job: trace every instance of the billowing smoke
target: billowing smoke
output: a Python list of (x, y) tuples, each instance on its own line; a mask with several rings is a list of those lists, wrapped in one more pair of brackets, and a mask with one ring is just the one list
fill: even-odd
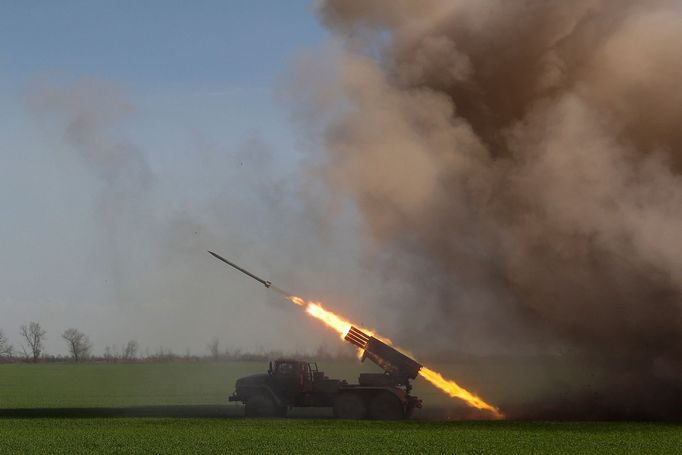
[[(682, 235), (682, 93), (678, 87), (682, 77), (682, 9), (677, 1), (658, 0), (644, 2), (613, 0), (544, 1), (460, 0), (329, 0), (319, 3), (319, 14), (340, 44), (325, 51), (332, 78), (321, 81), (320, 65), (302, 64), (297, 109), (326, 153), (310, 158), (333, 194), (353, 200), (368, 228), (370, 259), (381, 263), (388, 277), (401, 282), (386, 307), (399, 308), (417, 351), (432, 347), (474, 353), (567, 353), (581, 359), (575, 368), (597, 368), (605, 375), (595, 388), (557, 405), (546, 402), (543, 409), (575, 416), (583, 404), (592, 416), (669, 416), (682, 410)], [(540, 416), (538, 409), (516, 411)]]

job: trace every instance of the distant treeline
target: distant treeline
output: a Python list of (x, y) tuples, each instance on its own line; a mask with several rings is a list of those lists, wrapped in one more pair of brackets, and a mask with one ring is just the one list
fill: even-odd
[[(166, 350), (163, 354), (156, 353), (148, 355), (141, 355), (134, 358), (108, 357), (101, 355), (92, 355), (86, 358), (79, 359), (78, 363), (133, 363), (176, 362), (206, 362), (239, 361), (260, 361), (265, 362), (282, 357), (287, 358), (308, 359), (317, 361), (352, 360), (357, 358), (354, 354), (339, 353), (335, 354), (326, 353), (322, 356), (308, 353), (287, 353), (279, 351), (261, 352), (257, 353), (249, 352), (227, 352), (216, 358), (209, 355), (179, 354)], [(35, 363), (62, 363), (67, 362), (71, 363), (75, 361), (72, 356), (46, 354), (39, 358)], [(23, 355), (0, 356), (0, 364), (17, 363), (34, 363), (34, 360)]]
[(318, 360), (333, 360), (355, 358), (353, 351), (341, 349), (335, 352), (331, 352), (323, 346), (319, 347), (315, 353), (289, 353), (281, 351), (243, 352), (239, 350), (221, 349), (219, 338), (214, 338), (207, 344), (205, 352), (200, 354), (192, 353), (188, 350), (182, 355), (164, 347), (159, 347), (152, 351), (147, 348), (142, 351), (137, 340), (130, 340), (121, 345), (106, 346), (101, 354), (96, 354), (88, 336), (76, 329), (67, 329), (61, 335), (67, 347), (68, 355), (54, 355), (45, 352), (44, 347), (47, 331), (36, 321), (20, 327), (20, 343), (17, 347), (13, 345), (0, 328), (0, 363), (37, 362), (157, 362), (180, 361), (200, 362), (209, 361), (265, 361), (280, 357), (311, 358)]
[[(163, 346), (151, 349), (146, 346), (143, 350), (136, 340), (130, 340), (120, 345), (105, 346), (99, 353), (95, 352), (89, 338), (77, 329), (67, 329), (61, 335), (67, 347), (68, 355), (55, 355), (45, 352), (44, 347), (46, 332), (38, 322), (32, 322), (20, 328), (20, 343), (16, 346), (12, 344), (0, 329), (0, 363), (25, 362), (156, 362), (183, 361), (195, 362), (210, 361), (266, 361), (281, 357), (287, 357), (316, 360), (337, 360), (356, 359), (356, 353), (351, 345), (341, 344), (333, 351), (322, 345), (314, 352), (287, 352), (276, 350), (254, 352), (223, 348), (219, 339), (215, 337), (209, 341), (202, 353), (193, 353), (188, 350), (181, 354)], [(520, 364), (526, 362), (533, 363), (582, 358), (579, 351), (567, 351), (549, 353), (507, 354), (478, 355), (450, 350), (439, 352), (432, 352), (427, 356), (419, 356), (420, 360), (429, 362), (444, 363), (460, 362), (468, 364), (504, 362), (512, 360)]]

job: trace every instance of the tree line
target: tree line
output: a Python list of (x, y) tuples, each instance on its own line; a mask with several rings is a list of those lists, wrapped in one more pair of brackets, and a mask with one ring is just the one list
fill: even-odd
[[(31, 322), (20, 327), (20, 336), (21, 342), (18, 349), (13, 346), (0, 328), (0, 362), (23, 360), (32, 362), (70, 360), (75, 362), (92, 361), (161, 361), (184, 360), (239, 360), (243, 361), (262, 360), (267, 360), (287, 355), (298, 357), (310, 357), (310, 354), (286, 354), (280, 351), (259, 352), (259, 353), (224, 350), (221, 349), (219, 340), (216, 336), (206, 346), (206, 353), (202, 355), (194, 355), (188, 351), (182, 355), (176, 354), (172, 350), (162, 347), (153, 352), (141, 352), (139, 344), (136, 340), (130, 340), (120, 347), (114, 346), (106, 346), (102, 355), (94, 355), (93, 346), (88, 336), (79, 330), (72, 328), (66, 329), (61, 336), (67, 347), (68, 357), (49, 355), (45, 354), (45, 343), (47, 332), (38, 322)], [(346, 350), (341, 350), (333, 353), (321, 345), (314, 355), (315, 360), (328, 359), (351, 358), (355, 355)]]
[[(38, 322), (31, 322), (20, 327), (20, 336), (22, 341), (20, 345), (20, 349), (16, 349), (9, 341), (0, 329), (0, 360), (8, 360), (18, 358), (29, 360), (35, 362), (45, 358), (45, 343), (47, 332)], [(61, 336), (66, 343), (68, 352), (71, 359), (77, 362), (90, 359), (92, 355), (92, 344), (88, 336), (78, 330), (73, 328), (69, 328), (64, 331)], [(137, 346), (136, 342), (131, 340), (129, 344), (133, 349), (126, 349), (126, 354), (132, 355), (131, 360), (136, 354)]]

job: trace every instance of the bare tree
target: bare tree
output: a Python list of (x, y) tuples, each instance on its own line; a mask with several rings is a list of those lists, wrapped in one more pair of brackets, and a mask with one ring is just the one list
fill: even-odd
[(66, 329), (62, 336), (66, 340), (69, 352), (74, 360), (77, 362), (88, 357), (92, 348), (89, 338), (83, 333), (75, 329)]
[(136, 358), (139, 348), (137, 341), (133, 340), (129, 340), (124, 348), (122, 356), (124, 360), (133, 360)]
[(24, 338), (31, 353), (26, 353), (26, 348), (23, 349), (27, 357), (30, 356), (34, 362), (37, 362), (43, 352), (46, 333), (42, 328), (38, 322), (31, 322), (27, 325), (22, 325), (20, 329), (21, 336)]
[(177, 355), (170, 349), (160, 346), (154, 354), (147, 359), (160, 360), (173, 360), (177, 358)]
[(212, 358), (216, 361), (218, 359), (220, 355), (219, 346), (219, 339), (216, 337), (212, 339), (212, 340), (208, 345), (208, 349)]
[(7, 338), (0, 329), (0, 358), (12, 358), (14, 351), (13, 346), (9, 342)]
[(112, 347), (107, 345), (105, 348), (103, 356), (105, 360), (109, 362), (114, 361), (120, 356), (117, 353), (116, 347), (115, 345)]

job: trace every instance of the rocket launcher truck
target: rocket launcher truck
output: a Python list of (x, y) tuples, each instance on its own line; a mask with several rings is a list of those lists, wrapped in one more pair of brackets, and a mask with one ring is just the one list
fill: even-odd
[(332, 407), (335, 417), (343, 419), (365, 419), (394, 420), (408, 418), (415, 408), (421, 408), (421, 400), (410, 394), (412, 388), (409, 380), (415, 379), (422, 365), (376, 338), (352, 326), (343, 339), (363, 350), (362, 360), (369, 359), (383, 369), (384, 373), (361, 373), (356, 384), (351, 384), (344, 380), (331, 379), (319, 370), (316, 363), (292, 359), (279, 359), (271, 363), (267, 373), (248, 376), (237, 380), (234, 393), (229, 397), (229, 401), (237, 401), (245, 404), (246, 415), (252, 417), (284, 417), (289, 409), (296, 407)]

